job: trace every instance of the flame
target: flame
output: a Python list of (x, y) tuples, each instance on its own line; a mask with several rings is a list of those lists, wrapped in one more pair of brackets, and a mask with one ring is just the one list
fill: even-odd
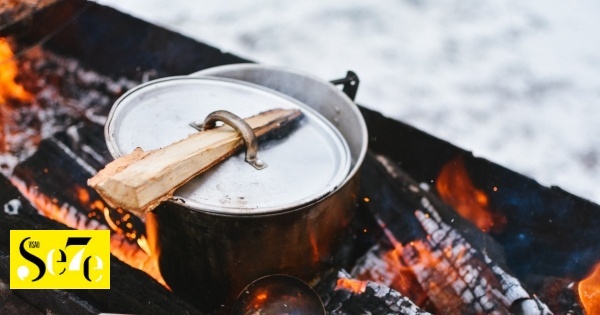
[[(476, 188), (472, 182), (466, 169), (462, 156), (459, 156), (446, 164), (442, 169), (436, 181), (436, 188), (442, 200), (451, 206), (463, 217), (468, 220), (484, 232), (492, 231), (497, 233), (502, 231), (506, 224), (506, 216), (493, 212), (488, 207), (489, 203), (488, 196), (481, 190)], [(498, 191), (495, 186), (494, 191)]]
[(16, 62), (13, 58), (14, 56), (9, 44), (5, 38), (0, 38), (0, 102), (5, 103), (8, 99), (12, 99), (23, 102), (27, 102), (32, 100), (33, 96), (23, 88), (23, 86), (15, 82), (15, 79), (18, 73), (18, 67)]
[(579, 296), (587, 315), (588, 314), (600, 314), (600, 262), (594, 268), (591, 274), (587, 277), (579, 282), (578, 289)]
[(16, 61), (13, 56), (9, 43), (5, 38), (0, 38), (0, 153), (8, 152), (11, 148), (12, 144), (10, 138), (11, 135), (15, 133), (16, 125), (16, 121), (15, 112), (8, 102), (11, 100), (22, 102), (27, 102), (32, 100), (33, 96), (28, 92), (19, 84), (15, 82), (18, 72), (18, 66)]
[(367, 283), (369, 282), (354, 279), (344, 278), (339, 278), (337, 281), (336, 286), (334, 290), (344, 290), (349, 291), (356, 294), (360, 294), (365, 292), (366, 291)]

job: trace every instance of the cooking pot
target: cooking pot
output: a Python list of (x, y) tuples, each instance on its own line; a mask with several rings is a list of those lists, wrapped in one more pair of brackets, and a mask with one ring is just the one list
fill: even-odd
[(158, 257), (161, 273), (173, 291), (204, 311), (217, 313), (227, 311), (242, 289), (255, 279), (271, 274), (288, 274), (309, 282), (327, 268), (343, 263), (346, 256), (340, 245), (349, 237), (349, 223), (356, 209), (355, 194), (358, 187), (357, 173), (366, 152), (367, 137), (365, 123), (353, 102), (332, 84), (293, 70), (253, 65), (241, 65), (215, 68), (189, 76), (165, 78), (146, 83), (129, 91), (116, 102), (109, 115), (105, 131), (109, 151), (115, 157), (127, 154), (137, 147), (147, 150), (163, 147), (194, 132), (187, 123), (202, 119), (214, 110), (227, 110), (244, 118), (272, 108), (300, 108), (305, 117), (298, 127), (282, 139), (259, 146), (258, 156), (269, 165), (265, 170), (256, 170), (244, 164), (244, 152), (232, 157), (178, 189), (170, 201), (156, 208), (147, 220), (147, 232), (157, 239), (150, 246)]

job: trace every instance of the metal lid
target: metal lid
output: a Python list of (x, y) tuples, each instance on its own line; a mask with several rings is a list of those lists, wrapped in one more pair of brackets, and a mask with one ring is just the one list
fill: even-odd
[(231, 215), (269, 213), (284, 211), (299, 207), (321, 198), (333, 191), (344, 181), (349, 172), (351, 163), (349, 149), (344, 139), (335, 127), (313, 110), (296, 100), (264, 87), (245, 82), (223, 78), (182, 76), (162, 79), (149, 82), (132, 89), (115, 102), (104, 130), (109, 151), (115, 158), (130, 153), (137, 147), (147, 150), (160, 148), (180, 140), (197, 131), (188, 124), (202, 119), (215, 110), (226, 110), (244, 118), (275, 108), (299, 108), (305, 117), (297, 128), (281, 140), (271, 140), (259, 146), (259, 157), (270, 166), (258, 171), (244, 161), (244, 152), (235, 155), (193, 179), (175, 192), (173, 201), (195, 210)]

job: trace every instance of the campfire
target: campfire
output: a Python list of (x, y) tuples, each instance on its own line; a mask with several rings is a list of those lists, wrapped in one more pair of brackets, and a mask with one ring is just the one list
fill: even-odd
[[(372, 152), (363, 168), (359, 207), (348, 248), (353, 259), (312, 282), (330, 315), (358, 312), (394, 312), (402, 314), (552, 314), (600, 314), (600, 266), (597, 251), (585, 249), (574, 253), (583, 260), (561, 269), (557, 266), (540, 267), (538, 260), (525, 264), (521, 256), (512, 255), (511, 250), (522, 251), (527, 242), (546, 247), (545, 241), (532, 240), (536, 232), (549, 233), (548, 219), (536, 221), (537, 213), (517, 214), (525, 207), (534, 207), (532, 200), (516, 207), (512, 202), (523, 193), (515, 190), (512, 180), (532, 191), (535, 199), (547, 194), (557, 199), (561, 196), (546, 192), (529, 181), (504, 170), (496, 171), (489, 180), (477, 174), (490, 172), (489, 162), (479, 160), (448, 144), (434, 142), (435, 150), (444, 146), (443, 157), (428, 165), (419, 165), (422, 159), (403, 156), (406, 148), (388, 149), (395, 146), (393, 139), (386, 139), (383, 135), (399, 128), (410, 134), (415, 131), (363, 109), (371, 129), (381, 129), (373, 133)], [(28, 46), (17, 38), (7, 37), (0, 40), (0, 170), (18, 192), (40, 214), (72, 229), (106, 229), (111, 231), (111, 253), (122, 262), (147, 274), (167, 289), (158, 267), (160, 251), (156, 243), (156, 227), (152, 213), (142, 219), (123, 209), (109, 207), (85, 182), (111, 160), (103, 140), (103, 125), (112, 104), (123, 93), (145, 80), (174, 73), (151, 69), (138, 69), (138, 75), (104, 75), (85, 64), (84, 56), (69, 57), (44, 46)], [(569, 199), (556, 205), (581, 205), (584, 210), (598, 211), (597, 206), (578, 199)], [(318, 262), (319, 250), (315, 243), (312, 254)], [(424, 136), (417, 134), (414, 143), (429, 143), (416, 138)], [(528, 216), (530, 221), (522, 223), (518, 217)], [(568, 252), (567, 245), (560, 245), (560, 251)], [(544, 264), (556, 264), (551, 260), (545, 260)], [(539, 259), (552, 259), (553, 254)]]

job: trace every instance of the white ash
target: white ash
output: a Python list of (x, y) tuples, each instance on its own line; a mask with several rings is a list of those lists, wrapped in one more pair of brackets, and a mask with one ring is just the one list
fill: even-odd
[[(474, 306), (480, 306), (490, 314), (500, 314), (511, 309), (515, 303), (523, 304), (523, 301), (533, 300), (516, 278), (510, 275), (490, 259), (487, 255), (476, 250), (455, 230), (442, 221), (438, 213), (429, 203), (422, 201), (428, 210), (428, 215), (418, 210), (414, 213), (425, 230), (431, 237), (426, 238), (433, 252), (447, 249), (444, 254), (437, 256), (453, 264), (452, 270), (460, 269), (462, 263), (475, 264), (476, 268), (469, 268), (470, 270), (462, 279), (478, 301)], [(552, 314), (544, 304), (537, 300), (532, 304), (528, 302), (527, 306), (535, 307), (527, 310), (533, 314)], [(455, 281), (461, 281), (460, 276), (451, 275), (451, 271), (445, 278)], [(432, 273), (436, 273), (438, 268), (430, 268)], [(494, 285), (495, 281), (500, 281), (500, 287)], [(494, 278), (489, 276), (489, 268), (493, 273)], [(423, 281), (430, 281), (425, 275)], [(501, 305), (505, 310), (498, 310)], [(483, 264), (479, 258), (483, 256)], [(461, 291), (456, 291), (456, 294), (461, 294)]]
[(4, 205), (4, 212), (9, 215), (18, 215), (20, 210), (22, 206), (21, 201), (18, 199), (12, 199)]
[[(387, 286), (371, 281), (367, 281), (365, 292), (367, 294), (384, 300), (387, 306), (389, 311), (394, 312), (389, 314), (418, 315), (426, 315), (431, 313), (424, 311), (408, 298), (404, 296), (399, 292), (392, 289)], [(344, 270), (340, 270), (338, 273), (338, 278), (352, 279), (351, 275)], [(338, 312), (334, 311), (329, 314), (343, 314)]]

